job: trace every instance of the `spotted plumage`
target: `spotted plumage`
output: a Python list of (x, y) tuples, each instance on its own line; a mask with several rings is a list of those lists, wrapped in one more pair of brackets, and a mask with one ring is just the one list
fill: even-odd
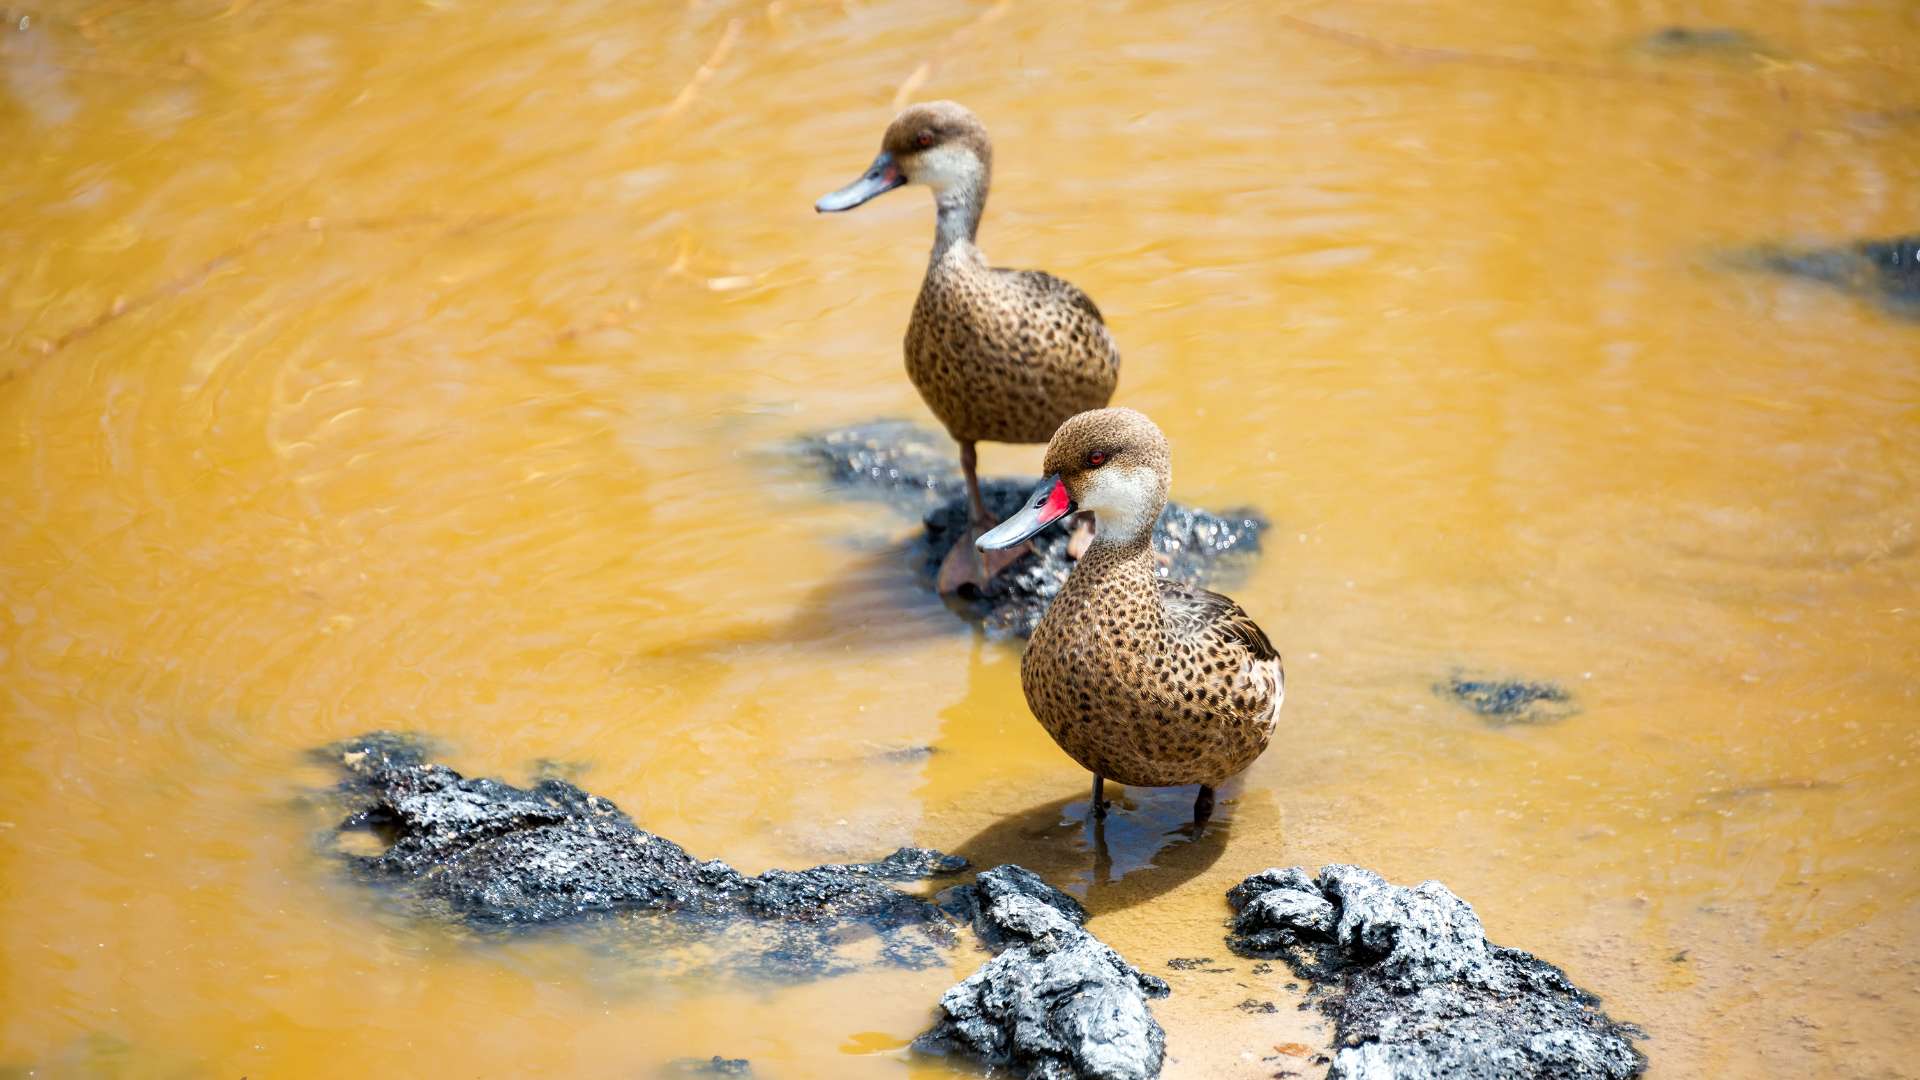
[(957, 441), (1045, 442), (1065, 418), (1107, 404), (1117, 381), (1120, 357), (1094, 302), (1072, 284), (1044, 272), (990, 267), (976, 246), (954, 244), (930, 263), (905, 338), (906, 371), (924, 401)]
[[(934, 245), (904, 341), (905, 369), (922, 398), (960, 446), (976, 533), (992, 523), (977, 486), (975, 442), (1045, 442), (1069, 416), (1106, 405), (1117, 383), (1121, 358), (1096, 304), (1076, 286), (1044, 272), (990, 266), (975, 240), (990, 184), (992, 149), (983, 126), (971, 112), (950, 101), (908, 107), (885, 131), (880, 154), (862, 177), (815, 204), (822, 211), (849, 210), (895, 187), (917, 182), (933, 190), (937, 211)], [(957, 545), (954, 555), (967, 566), (943, 567), (941, 588), (985, 581), (971, 545)]]
[(1232, 600), (1219, 594), (1159, 577), (1150, 532), (1166, 501), (1171, 470), (1167, 442), (1146, 416), (1128, 409), (1105, 409), (1073, 417), (1052, 437), (1046, 457), (1047, 479), (1029, 509), (980, 541), (986, 546), (1004, 542), (1075, 506), (1096, 513), (1096, 536), (1034, 632), (1022, 662), (1022, 686), (1035, 716), (1063, 750), (1094, 775), (1141, 787), (1202, 783), (1203, 816), (1211, 807), (1211, 786), (1245, 769), (1263, 752), (1273, 733), (1285, 691), (1281, 658), (1262, 629)]

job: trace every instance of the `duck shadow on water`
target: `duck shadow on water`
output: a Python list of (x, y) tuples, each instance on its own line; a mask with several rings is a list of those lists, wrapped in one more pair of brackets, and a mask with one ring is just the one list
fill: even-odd
[(1091, 817), (1088, 796), (1053, 800), (1003, 817), (951, 849), (981, 868), (1016, 862), (1080, 899), (1094, 915), (1122, 910), (1155, 899), (1207, 871), (1225, 852), (1234, 828), (1238, 784), (1232, 783), (1221, 790), (1221, 801), (1213, 817), (1202, 826), (1192, 822), (1194, 787), (1117, 789), (1108, 785), (1109, 811), (1104, 820)]
[(926, 590), (915, 575), (911, 540), (864, 552), (860, 559), (827, 581), (808, 590), (790, 615), (777, 621), (747, 622), (647, 649), (639, 655), (648, 659), (703, 657), (739, 648), (849, 646), (862, 649), (891, 650), (907, 643), (962, 637), (973, 630), (968, 624), (952, 619), (941, 599)]

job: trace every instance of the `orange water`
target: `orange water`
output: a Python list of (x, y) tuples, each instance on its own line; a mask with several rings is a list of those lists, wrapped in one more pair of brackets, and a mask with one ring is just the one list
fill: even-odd
[[(1284, 984), (1223, 952), (1224, 888), (1265, 866), (1354, 861), (1404, 882), (1437, 876), (1475, 904), (1495, 940), (1541, 953), (1647, 1030), (1655, 1075), (1913, 1075), (1920, 1025), (1920, 590), (1920, 326), (1819, 286), (1730, 270), (1725, 254), (1756, 243), (1886, 236), (1920, 227), (1920, 13), (1906, 3), (1100, 5), (253, 3), (107, 3), (9, 7), (0, 41), (0, 766), (0, 1062), (42, 1075), (640, 1074), (680, 1056), (750, 1057), (761, 1076), (887, 1076), (920, 1069), (899, 1048), (982, 954), (959, 950), (949, 971), (881, 971), (789, 989), (689, 984), (635, 974), (562, 933), (491, 943), (396, 915), (316, 852), (310, 747), (377, 727), (426, 732), (460, 770), (523, 780), (546, 758), (690, 850), (754, 871), (926, 845), (1030, 865), (1087, 896), (1099, 935), (1169, 981), (1170, 1077), (1318, 1072), (1274, 1044), (1327, 1038)], [(865, 165), (897, 101), (934, 96), (970, 103), (996, 136), (998, 170), (982, 242), (997, 260), (1059, 271), (1098, 298), (1124, 351), (1121, 400), (1155, 416), (1175, 445), (1175, 495), (1205, 505), (1252, 504), (1276, 522), (1259, 565), (1234, 591), (1288, 658), (1284, 732), (1197, 843), (1170, 832), (1184, 796), (1136, 791), (1098, 859), (1078, 825), (1085, 779), (1028, 717), (1012, 648), (981, 641), (913, 585), (892, 547), (912, 522), (822, 491), (770, 449), (795, 434), (883, 415), (926, 416), (901, 371), (898, 346), (932, 230), (922, 191), (819, 219), (809, 203)], [(1556, 726), (1494, 728), (1431, 691), (1454, 671), (1559, 680), (1579, 711)], [(1714, 56), (1653, 55), (1633, 40), (1672, 23), (1743, 28), (1760, 44)], [(1037, 447), (988, 447), (989, 471), (1031, 471)], [(1173, 956), (1215, 956), (1232, 974), (1167, 971)]]

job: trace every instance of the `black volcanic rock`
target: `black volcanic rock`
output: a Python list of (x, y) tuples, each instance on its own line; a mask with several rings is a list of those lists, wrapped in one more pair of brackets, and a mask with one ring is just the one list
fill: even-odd
[(1315, 878), (1301, 868), (1271, 869), (1250, 877), (1227, 893), (1235, 915), (1228, 946), (1242, 956), (1283, 959), (1298, 975), (1315, 981), (1308, 998), (1335, 1023), (1336, 1045), (1329, 1080), (1448, 1078), (1463, 1080), (1621, 1080), (1641, 1074), (1647, 1063), (1631, 1041), (1642, 1033), (1601, 1013), (1597, 999), (1571, 983), (1561, 970), (1524, 952), (1489, 943), (1472, 908), (1437, 881), (1410, 888), (1391, 885), (1368, 869), (1330, 864)]
[(767, 976), (814, 977), (859, 966), (838, 954), (850, 924), (862, 925), (880, 938), (882, 960), (917, 968), (941, 963), (940, 947), (952, 942), (951, 919), (934, 904), (885, 885), (953, 873), (965, 867), (965, 859), (906, 847), (875, 863), (828, 864), (801, 871), (770, 870), (750, 877), (717, 860), (699, 860), (671, 841), (638, 827), (613, 803), (552, 777), (525, 789), (486, 778), (470, 779), (427, 759), (417, 743), (404, 737), (378, 733), (333, 745), (322, 756), (348, 773), (335, 792), (351, 812), (340, 828), (370, 830), (388, 845), (379, 855), (343, 855), (368, 879), (397, 885), (421, 910), (489, 929), (646, 915), (649, 926), (627, 925), (628, 940), (723, 941), (730, 958), (717, 965)]
[(941, 999), (937, 1024), (914, 1042), (915, 1049), (926, 1054), (961, 1054), (981, 1061), (990, 1071), (1038, 1080), (1148, 1080), (1159, 1075), (1165, 1048), (1164, 1032), (1152, 1015), (1146, 999), (1168, 994), (1166, 983), (1135, 968), (1082, 928), (1086, 913), (1079, 903), (1022, 867), (1005, 865), (983, 872), (974, 883), (942, 894), (943, 906), (973, 925), (983, 940), (1003, 951)]
[[(881, 420), (809, 436), (798, 442), (798, 453), (813, 462), (836, 488), (884, 503), (901, 512), (921, 516), (922, 531), (910, 547), (923, 582), (930, 589), (948, 549), (968, 531), (964, 485), (957, 466), (957, 453), (951, 441), (905, 421)], [(1155, 526), (1154, 545), (1167, 559), (1164, 575), (1201, 585), (1220, 583), (1242, 568), (1247, 558), (1259, 552), (1260, 536), (1269, 524), (1256, 512), (1244, 509), (1214, 513), (1171, 502)], [(1034, 553), (996, 577), (981, 594), (955, 602), (956, 608), (997, 636), (1029, 636), (1072, 567), (1066, 553), (1068, 534), (1063, 523), (1033, 538)], [(982, 479), (982, 493), (991, 511), (1002, 519), (1018, 510), (1039, 481), (1035, 479)]]

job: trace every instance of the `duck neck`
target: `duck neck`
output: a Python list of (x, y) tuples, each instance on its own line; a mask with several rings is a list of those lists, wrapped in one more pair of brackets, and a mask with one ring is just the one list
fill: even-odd
[(1092, 543), (1072, 571), (1067, 585), (1097, 586), (1102, 584), (1123, 583), (1138, 585), (1144, 581), (1150, 588), (1157, 577), (1157, 562), (1151, 543), (1151, 528), (1139, 529), (1129, 535), (1113, 535), (1105, 523), (1098, 523)]
[(930, 260), (937, 263), (956, 244), (973, 245), (986, 200), (988, 183), (983, 170), (975, 175), (961, 177), (955, 182), (936, 191), (935, 196), (937, 211), (936, 234)]

